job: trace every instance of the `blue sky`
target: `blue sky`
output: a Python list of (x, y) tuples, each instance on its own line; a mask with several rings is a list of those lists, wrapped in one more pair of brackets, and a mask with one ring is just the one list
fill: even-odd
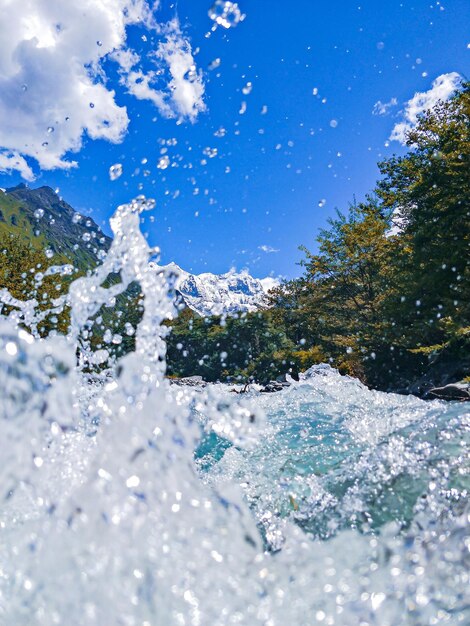
[[(393, 127), (402, 120), (405, 103), (417, 92), (429, 90), (437, 76), (453, 72), (469, 77), (470, 7), (468, 0), (433, 1), (362, 1), (298, 2), (242, 0), (238, 3), (247, 18), (229, 31), (220, 27), (207, 38), (212, 23), (208, 16), (209, 0), (181, 0), (177, 3), (163, 3), (157, 18), (164, 21), (178, 15), (183, 35), (191, 42), (195, 63), (203, 71), (206, 109), (193, 120), (177, 124), (175, 119), (165, 119), (149, 100), (138, 100), (120, 84), (115, 62), (104, 60), (108, 89), (115, 90), (115, 102), (128, 108), (129, 126), (121, 144), (86, 138), (80, 151), (73, 156), (79, 167), (68, 170), (42, 170), (27, 158), (37, 176), (30, 186), (51, 185), (78, 211), (92, 215), (104, 228), (115, 206), (141, 193), (158, 200), (156, 208), (146, 219), (144, 227), (152, 244), (161, 246), (163, 262), (174, 261), (189, 271), (222, 273), (232, 267), (249, 269), (254, 276), (299, 275), (300, 243), (315, 249), (315, 236), (336, 207), (345, 208), (354, 195), (360, 200), (373, 187), (378, 175), (377, 161), (403, 149), (398, 141), (388, 141)], [(143, 56), (158, 45), (157, 38), (140, 25), (127, 27), (128, 44)], [(0, 174), (0, 187), (8, 187), (22, 181), (20, 174)], [(113, 182), (109, 180), (109, 165), (123, 163), (123, 175)], [(156, 168), (163, 149), (175, 165), (164, 170)], [(383, 115), (373, 114), (375, 103), (391, 103)], [(241, 92), (248, 82), (253, 85), (249, 95)], [(221, 59), (219, 68), (208, 69), (215, 59)], [(8, 125), (8, 119), (0, 117), (0, 125)], [(217, 148), (215, 157), (204, 153)], [(247, 111), (239, 114), (244, 101)]]

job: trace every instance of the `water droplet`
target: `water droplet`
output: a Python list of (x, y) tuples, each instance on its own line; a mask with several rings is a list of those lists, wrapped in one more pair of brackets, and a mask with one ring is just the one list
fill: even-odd
[(127, 336), (133, 336), (135, 333), (135, 328), (128, 322), (126, 322), (125, 325), (125, 331)]
[(135, 475), (131, 475), (126, 481), (126, 485), (128, 488), (137, 487), (140, 483), (140, 478), (137, 476)]
[(322, 199), (318, 202), (318, 206), (321, 208), (323, 208), (326, 204), (326, 199)]
[(209, 17), (218, 25), (228, 29), (235, 26), (246, 17), (241, 12), (237, 3), (226, 0), (216, 0), (208, 12)]
[(50, 134), (53, 133), (55, 129), (53, 128), (55, 127), (50, 126), (47, 128), (47, 132)]
[(92, 102), (90, 102), (89, 105), (90, 108), (94, 108), (95, 106), (96, 105)]
[(314, 88), (313, 88), (312, 92), (314, 96), (317, 96), (319, 92), (318, 88), (316, 87)]
[(97, 40), (96, 44), (100, 47), (103, 45), (101, 40)]
[(47, 147), (49, 145), (47, 141), (46, 141), (42, 143), (42, 147)]
[(164, 155), (158, 160), (157, 164), (157, 168), (163, 170), (167, 169), (169, 167), (170, 163), (170, 158), (167, 156), (169, 155)]
[(216, 58), (208, 65), (208, 69), (211, 71), (217, 69), (221, 64), (221, 60), (220, 58)]
[(227, 132), (225, 128), (221, 127), (216, 131), (214, 132), (214, 136), (220, 138), (225, 136)]
[(265, 115), (268, 111), (268, 109), (267, 105), (263, 105), (262, 109), (261, 110), (261, 115)]
[(18, 352), (18, 348), (15, 342), (11, 341), (10, 341), (6, 343), (5, 348), (7, 354), (11, 356), (15, 356)]
[(44, 215), (44, 209), (40, 208), (34, 211), (34, 217), (37, 219), (41, 219)]
[(115, 180), (117, 179), (122, 175), (123, 171), (123, 167), (121, 163), (114, 163), (109, 169), (109, 174), (110, 180), (114, 181)]
[(338, 121), (334, 119), (333, 118), (330, 122), (330, 127), (335, 128), (338, 126)]
[(247, 105), (245, 101), (244, 100), (241, 104), (239, 112), (240, 115), (242, 115), (246, 112), (247, 108)]
[(209, 157), (210, 158), (214, 158), (216, 155), (217, 157), (218, 152), (217, 148), (213, 148), (207, 147), (203, 149), (203, 154)]
[(252, 82), (247, 82), (247, 83), (242, 89), (243, 94), (245, 95), (249, 95), (251, 92), (253, 87)]
[(54, 255), (54, 251), (50, 248), (49, 248), (45, 250), (45, 254), (48, 259), (51, 259)]
[(22, 84), (21, 89), (24, 93), (25, 92), (28, 90), (28, 86), (26, 84)]

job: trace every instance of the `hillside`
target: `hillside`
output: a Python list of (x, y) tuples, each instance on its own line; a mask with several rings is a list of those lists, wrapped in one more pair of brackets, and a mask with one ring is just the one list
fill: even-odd
[(0, 235), (13, 235), (29, 242), (35, 249), (51, 251), (62, 261), (70, 262), (80, 269), (88, 269), (96, 265), (102, 253), (108, 249), (112, 239), (105, 235), (92, 218), (80, 215), (67, 203), (60, 198), (50, 187), (44, 186), (36, 189), (32, 189), (23, 184), (0, 191)]

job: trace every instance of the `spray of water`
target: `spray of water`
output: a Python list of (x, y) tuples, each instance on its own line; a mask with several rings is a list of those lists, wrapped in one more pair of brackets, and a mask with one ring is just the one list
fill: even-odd
[[(459, 405), (446, 405), (374, 392), (326, 367), (313, 370), (287, 391), (269, 397), (253, 392), (242, 398), (223, 385), (203, 389), (172, 386), (165, 378), (165, 321), (174, 315), (172, 274), (150, 262), (154, 253), (139, 229), (140, 214), (153, 204), (142, 197), (118, 208), (110, 223), (115, 237), (107, 257), (90, 275), (75, 280), (61, 306), (71, 306), (70, 336), (42, 339), (21, 329), (25, 322), (34, 329), (34, 303), (8, 302), (13, 311), (0, 325), (0, 490), (0, 625), (118, 625), (128, 626), (258, 624), (328, 624), (394, 626), (400, 624), (464, 624), (468, 618), (468, 525), (466, 460), (469, 414)], [(135, 281), (143, 293), (144, 313), (136, 331), (136, 349), (97, 375), (89, 374), (94, 352), (86, 331), (102, 305), (109, 306)], [(119, 281), (106, 282), (110, 275), (119, 276)]]

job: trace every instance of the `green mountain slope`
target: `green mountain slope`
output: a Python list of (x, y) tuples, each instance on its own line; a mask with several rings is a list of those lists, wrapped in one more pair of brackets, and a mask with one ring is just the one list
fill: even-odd
[(32, 189), (23, 184), (0, 192), (0, 235), (12, 235), (29, 242), (37, 250), (50, 250), (54, 253), (53, 262), (69, 262), (79, 269), (86, 270), (96, 265), (102, 253), (108, 249), (112, 239), (105, 235), (91, 217), (80, 216), (49, 187), (45, 186), (36, 189)]

